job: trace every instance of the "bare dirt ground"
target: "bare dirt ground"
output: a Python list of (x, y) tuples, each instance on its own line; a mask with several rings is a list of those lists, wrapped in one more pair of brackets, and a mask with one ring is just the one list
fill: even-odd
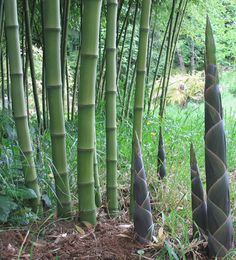
[(40, 228), (40, 226), (33, 226), (28, 230), (12, 230), (0, 232), (0, 259), (83, 259), (138, 259), (137, 249), (138, 250), (144, 246), (135, 241), (133, 229), (130, 223), (124, 223), (118, 219), (109, 219), (101, 218), (95, 228), (91, 226), (87, 223), (83, 224), (82, 223), (63, 221), (51, 223), (48, 225)]

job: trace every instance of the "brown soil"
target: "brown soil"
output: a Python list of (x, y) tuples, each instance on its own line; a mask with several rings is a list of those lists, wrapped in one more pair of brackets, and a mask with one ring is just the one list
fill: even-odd
[(120, 259), (138, 259), (137, 250), (144, 247), (135, 241), (133, 229), (131, 225), (123, 222), (119, 219), (114, 220), (104, 218), (99, 220), (99, 221), (95, 228), (85, 223), (87, 225), (64, 221), (51, 223), (46, 226), (40, 228), (39, 224), (30, 228), (29, 230), (7, 231), (0, 232), (0, 259), (17, 259), (18, 254), (22, 255), (20, 259), (92, 259), (113, 259), (111, 260)]

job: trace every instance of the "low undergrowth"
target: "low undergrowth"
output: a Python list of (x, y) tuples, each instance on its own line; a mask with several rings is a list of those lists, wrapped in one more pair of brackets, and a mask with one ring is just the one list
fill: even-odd
[[(167, 160), (167, 166), (168, 176), (162, 181), (158, 180), (156, 171), (157, 163), (157, 150), (159, 126), (160, 122), (156, 113), (144, 117), (143, 136), (143, 155), (145, 167), (150, 188), (157, 242), (152, 245), (156, 259), (163, 259), (164, 255), (169, 255), (170, 259), (185, 258), (190, 255), (197, 259), (206, 245), (201, 241), (190, 241), (191, 233), (191, 202), (189, 158), (190, 141), (195, 146), (202, 179), (205, 187), (204, 152), (204, 103), (189, 103), (184, 108), (177, 105), (171, 105), (167, 107), (165, 120), (162, 122)], [(8, 223), (3, 225), (5, 230), (9, 226), (24, 225), (37, 220), (36, 216), (22, 203), (28, 197), (22, 197), (23, 179), (20, 163), (20, 155), (13, 123), (10, 116), (2, 113), (0, 131), (1, 146), (0, 177), (0, 199), (4, 196), (8, 196), (13, 204), (7, 215)], [(49, 216), (54, 211), (56, 198), (52, 169), (50, 138), (49, 132), (45, 131), (39, 138), (33, 127), (35, 122), (31, 122), (31, 131), (34, 138), (34, 149), (40, 184), (44, 198), (44, 206), (49, 212)], [(126, 120), (118, 124), (118, 181), (119, 187), (121, 215), (127, 215), (129, 199), (130, 166), (131, 156), (132, 120)], [(227, 90), (223, 95), (224, 116), (226, 133), (228, 167), (230, 178), (231, 199), (233, 223), (236, 228), (236, 180), (235, 176), (236, 162), (236, 116), (235, 99)], [(66, 123), (67, 135), (67, 149), (70, 181), (73, 201), (76, 209), (77, 197), (76, 183), (77, 165), (76, 161), (77, 153), (77, 120)], [(104, 108), (99, 107), (97, 113), (97, 149), (100, 179), (103, 196), (105, 196), (105, 141)], [(147, 249), (139, 249), (140, 260), (144, 255)], [(229, 259), (236, 255), (235, 249), (229, 252)], [(6, 190), (16, 191), (9, 195)], [(29, 195), (33, 196), (29, 190), (25, 193)], [(0, 215), (4, 213), (0, 207)], [(27, 220), (26, 222), (20, 220)]]

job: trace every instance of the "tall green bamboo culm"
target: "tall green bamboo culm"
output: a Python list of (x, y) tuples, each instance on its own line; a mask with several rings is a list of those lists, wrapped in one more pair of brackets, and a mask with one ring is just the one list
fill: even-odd
[(209, 18), (207, 18), (206, 33), (206, 44), (205, 71), (206, 78), (205, 85), (205, 159), (206, 175), (207, 197), (207, 210), (208, 242), (209, 258), (224, 257), (233, 246), (233, 229), (231, 217), (229, 189), (229, 183), (226, 158), (226, 144), (224, 128), (223, 116), (218, 74), (216, 63), (215, 48), (215, 44), (212, 30)]
[(23, 73), (21, 56), (19, 36), (19, 29), (17, 13), (17, 4), (16, 0), (6, 0), (5, 3), (5, 10), (6, 32), (6, 37), (9, 59), (10, 67), (11, 89), (12, 103), (14, 120), (15, 120), (17, 135), (20, 149), (22, 153), (21, 157), (25, 182), (25, 185), (35, 191), (37, 197), (29, 202), (33, 210), (36, 211), (40, 204), (40, 191), (37, 179), (36, 170), (33, 155), (31, 140), (28, 123), (26, 110), (24, 93), (23, 84)]
[(106, 177), (107, 179), (106, 183), (107, 187), (107, 198), (109, 214), (112, 215), (116, 215), (118, 211), (117, 184), (117, 138), (116, 115), (116, 95), (117, 91), (116, 80), (116, 73), (117, 69), (116, 64), (116, 42), (117, 16), (118, 0), (107, 0), (107, 15), (106, 48), (106, 160), (107, 162), (106, 167), (107, 173)]
[(134, 157), (134, 142), (135, 134), (136, 132), (139, 141), (141, 145), (142, 141), (142, 135), (143, 115), (144, 103), (145, 81), (147, 54), (148, 42), (149, 28), (150, 12), (152, 0), (143, 0), (142, 3), (141, 15), (139, 43), (137, 62), (136, 73), (135, 97), (133, 121), (133, 133), (132, 150), (131, 173), (131, 177), (130, 200), (130, 217), (133, 218), (134, 204), (134, 171), (133, 167), (134, 161), (133, 163)]
[(92, 1), (83, 0), (82, 36), (81, 49), (80, 78), (80, 85), (78, 101), (78, 188), (79, 202), (80, 220), (89, 222), (96, 225), (96, 211), (94, 189), (94, 163), (95, 141), (95, 97), (96, 73), (98, 54), (99, 30), (102, 0), (90, 0)]
[(53, 170), (55, 181), (57, 200), (57, 206), (58, 216), (69, 216), (71, 213), (71, 202), (69, 186), (68, 173), (66, 154), (66, 135), (63, 109), (62, 94), (61, 63), (60, 52), (60, 33), (61, 29), (60, 24), (60, 12), (59, 8), (60, 4), (60, 0), (44, 0), (44, 24), (45, 46), (45, 75), (49, 109), (50, 121), (50, 130), (52, 146), (52, 152)]

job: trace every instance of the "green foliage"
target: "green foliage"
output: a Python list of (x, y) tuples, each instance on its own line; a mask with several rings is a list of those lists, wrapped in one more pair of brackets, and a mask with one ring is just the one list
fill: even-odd
[(204, 84), (204, 79), (203, 81), (204, 72), (197, 72), (196, 74), (192, 75), (179, 73), (172, 76), (170, 79), (169, 87), (167, 95), (167, 102), (171, 104), (176, 104), (184, 106), (190, 101), (196, 102), (200, 102), (203, 101), (203, 97), (204, 93), (203, 94)]
[[(234, 21), (236, 13), (236, 0), (226, 0), (223, 1), (219, 0), (200, 0), (198, 1), (189, 1), (186, 18), (183, 23), (182, 31), (180, 37), (180, 48), (187, 66), (190, 66), (190, 40), (194, 41), (195, 47), (195, 57), (197, 60), (197, 68), (203, 69), (204, 53), (204, 30), (206, 15), (208, 14), (211, 19), (216, 37), (217, 47), (217, 59), (220, 65), (229, 66), (233, 64), (235, 60), (236, 54), (236, 25)], [(195, 11), (197, 10), (202, 10), (199, 12)]]
[(27, 208), (29, 200), (34, 199), (37, 197), (34, 191), (24, 186), (24, 182), (22, 168), (20, 161), (19, 147), (17, 142), (16, 133), (14, 128), (14, 124), (10, 116), (6, 112), (0, 113), (0, 127), (2, 135), (1, 149), (0, 158), (0, 222), (4, 223), (7, 222), (11, 223), (15, 225), (25, 225), (37, 217), (31, 210), (28, 206)]
[[(189, 252), (197, 252), (198, 244), (193, 244), (189, 243), (189, 229), (191, 225), (190, 185), (189, 170), (189, 144), (191, 141), (195, 144), (200, 170), (204, 172), (203, 124), (204, 112), (203, 107), (203, 103), (195, 103), (189, 102), (185, 108), (174, 105), (168, 105), (166, 116), (163, 122), (166, 154), (167, 154), (167, 162), (168, 178), (164, 179), (161, 184), (157, 179), (156, 174), (156, 151), (158, 140), (159, 119), (155, 113), (144, 118), (143, 143), (143, 159), (146, 166), (148, 182), (151, 195), (155, 203), (153, 206), (153, 215), (156, 223), (155, 229), (164, 228), (165, 241), (169, 244), (173, 252), (180, 258)], [(130, 173), (130, 167), (132, 132), (132, 124), (131, 120), (125, 120), (122, 124), (118, 122), (118, 178), (120, 198), (119, 201), (121, 207), (125, 205), (125, 199), (122, 190), (126, 188), (129, 181)], [(235, 121), (236, 117), (235, 98), (227, 92), (226, 83), (231, 81), (230, 73), (223, 73), (221, 76), (223, 88), (225, 91), (223, 97), (223, 105), (225, 109), (224, 117), (225, 121), (227, 146), (227, 152), (229, 171), (235, 170), (236, 160), (236, 153), (235, 149), (236, 143), (236, 126)], [(55, 192), (52, 171), (53, 164), (50, 158), (51, 151), (50, 142), (50, 134), (46, 130), (40, 138), (41, 150), (38, 156), (37, 167), (39, 174), (39, 180), (43, 193), (47, 193), (53, 204), (51, 210), (55, 210), (55, 203), (57, 199)], [(4, 139), (4, 163), (1, 159), (0, 178), (0, 187), (4, 183), (10, 184), (22, 181), (22, 173), (19, 169), (19, 159), (17, 156), (17, 146), (14, 139)], [(76, 174), (77, 138), (77, 119), (75, 118), (74, 122), (66, 122), (67, 140), (67, 148), (70, 183), (73, 201), (77, 200)], [(105, 122), (104, 103), (98, 106), (96, 114), (97, 142), (98, 164), (102, 191), (103, 195), (105, 191), (105, 167), (106, 163), (105, 158)], [(236, 209), (235, 205), (236, 197), (236, 182), (232, 181), (231, 185), (232, 213), (233, 219), (235, 224)], [(0, 122), (5, 121), (4, 130), (6, 125), (12, 130), (9, 131), (14, 137), (12, 121), (5, 115), (3, 115)], [(158, 254), (159, 259), (163, 259), (168, 251), (165, 245)], [(205, 179), (203, 175), (203, 186), (205, 186)], [(36, 125), (36, 121), (33, 121), (32, 126)], [(232, 172), (231, 177), (235, 176)]]
[(224, 84), (220, 84), (223, 86), (221, 86), (223, 90), (226, 90), (235, 97), (236, 97), (236, 73), (235, 69), (231, 70), (226, 70), (221, 73), (221, 75), (220, 80), (224, 82)]
[(17, 208), (17, 204), (15, 204), (13, 200), (9, 197), (0, 195), (0, 222), (7, 222), (10, 213)]
[[(186, 75), (173, 76), (173, 81), (170, 82), (169, 103), (166, 109), (167, 114), (162, 123), (160, 121), (155, 110), (152, 115), (144, 117), (143, 144), (143, 157), (147, 172), (149, 187), (153, 200), (153, 215), (156, 223), (155, 228), (163, 228), (164, 236), (161, 240), (162, 246), (157, 258), (163, 259), (168, 255), (170, 259), (184, 258), (189, 251), (195, 250), (189, 242), (189, 230), (191, 223), (190, 189), (188, 148), (191, 141), (195, 143), (200, 169), (204, 170), (203, 125), (204, 116), (202, 100), (203, 94), (203, 84), (201, 72), (198, 72), (192, 76)], [(223, 66), (222, 77), (223, 101), (225, 109), (224, 117), (225, 121), (229, 172), (235, 170), (236, 160), (235, 146), (236, 124), (235, 98), (232, 96), (236, 91), (235, 71), (230, 68), (235, 61), (236, 47), (235, 25), (234, 21), (236, 5), (235, 0), (208, 0), (190, 0), (180, 35), (179, 47), (188, 71), (191, 66), (191, 43), (194, 42), (194, 55), (197, 70), (203, 70), (204, 50), (204, 28), (206, 12), (211, 16), (217, 38), (217, 52), (219, 63)], [(0, 187), (4, 188), (4, 192), (0, 197), (0, 208), (3, 220), (16, 224), (26, 224), (36, 217), (23, 203), (33, 195), (32, 190), (26, 190), (23, 186), (23, 176), (20, 161), (20, 154), (13, 123), (5, 113), (0, 119)], [(36, 124), (30, 78), (29, 81), (30, 116), (31, 134), (34, 135), (34, 155), (37, 159), (38, 178), (44, 194), (42, 198), (47, 207), (51, 207), (51, 202), (54, 211), (58, 200), (53, 179), (53, 173), (54, 166), (51, 159), (50, 133), (47, 129), (39, 138), (34, 128)], [(130, 118), (118, 124), (118, 179), (121, 207), (126, 206), (127, 197), (123, 194), (129, 183), (132, 139), (132, 123)], [(148, 87), (152, 79), (171, 5), (171, 1), (153, 1), (157, 19), (150, 18), (150, 33), (156, 24), (149, 77)], [(69, 87), (70, 91), (79, 47), (80, 35), (80, 1), (71, 0), (71, 16), (69, 33), (68, 52)], [(66, 122), (67, 137), (68, 172), (73, 201), (77, 204), (77, 179), (76, 175), (77, 137), (77, 117), (74, 122)], [(96, 112), (97, 144), (99, 173), (103, 194), (105, 190), (105, 130), (104, 105), (102, 100), (98, 105)], [(42, 56), (41, 31), (39, 8), (39, 0), (33, 28), (34, 52), (37, 83), (41, 92)], [(156, 164), (159, 124), (163, 125), (167, 163), (168, 177), (161, 184), (156, 177)], [(124, 40), (124, 53), (121, 59), (121, 71), (118, 83), (120, 96), (123, 96), (128, 57), (130, 50), (129, 40), (131, 34), (134, 9), (135, 5), (133, 3), (128, 20), (127, 34)], [(102, 57), (105, 44), (106, 25), (105, 16), (107, 10), (105, 5), (103, 5), (98, 66), (101, 71)], [(138, 12), (132, 53), (129, 80), (130, 84), (137, 56), (140, 12)], [(231, 184), (232, 212), (235, 227), (236, 225), (235, 219), (236, 209), (235, 205), (236, 195), (236, 188), (234, 179)], [(119, 20), (119, 31), (125, 18), (124, 14), (127, 9), (129, 1), (124, 1), (124, 12), (122, 11)], [(186, 86), (184, 93), (179, 90), (178, 76)], [(120, 57), (122, 39), (118, 46), (118, 65)], [(122, 108), (118, 102), (118, 118), (121, 113)], [(159, 76), (163, 69), (163, 58), (160, 65)], [(40, 149), (36, 152), (36, 143), (40, 143)], [(134, 101), (132, 97), (130, 107), (132, 111)], [(138, 252), (141, 258), (145, 250)], [(184, 104), (184, 108), (174, 104)], [(1, 205), (2, 197), (6, 203)], [(22, 4), (19, 0), (20, 13)], [(203, 176), (203, 186), (205, 186), (205, 180)], [(179, 62), (175, 58), (175, 65)], [(102, 73), (100, 70), (98, 80)], [(232, 255), (236, 253), (232, 249)]]
[(15, 225), (26, 225), (31, 221), (36, 218), (36, 214), (32, 213), (31, 209), (26, 207), (27, 203), (28, 200), (37, 198), (36, 194), (33, 190), (28, 188), (22, 187), (9, 186), (9, 187), (4, 188), (4, 190), (0, 191), (0, 223), (5, 223), (7, 222), (11, 223)]
[(28, 188), (22, 187), (20, 187), (16, 189), (13, 189), (15, 188), (11, 186), (4, 188), (5, 193), (10, 197), (20, 201), (23, 200), (35, 199), (37, 196), (33, 190)]

